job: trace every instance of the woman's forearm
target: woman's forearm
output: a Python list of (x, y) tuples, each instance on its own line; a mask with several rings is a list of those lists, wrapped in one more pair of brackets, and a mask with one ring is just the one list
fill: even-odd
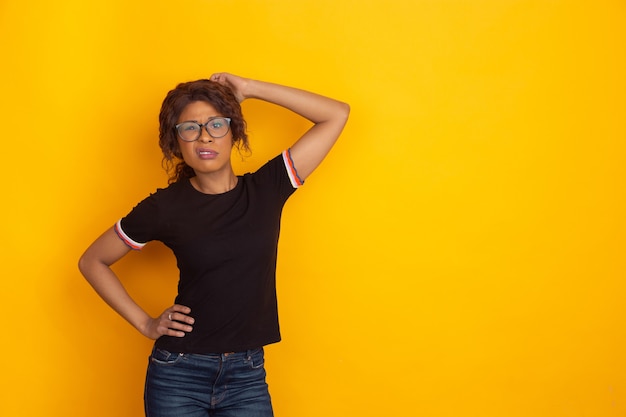
[(334, 120), (344, 125), (349, 113), (349, 107), (346, 103), (314, 93), (296, 88), (255, 80), (249, 80), (245, 87), (243, 94), (246, 98), (253, 98), (267, 101), (286, 108), (306, 118), (316, 124)]
[(84, 277), (102, 299), (114, 310), (145, 336), (148, 322), (151, 318), (130, 296), (115, 273), (111, 270), (109, 266), (95, 259), (90, 259), (88, 253), (81, 258), (79, 264), (79, 268)]

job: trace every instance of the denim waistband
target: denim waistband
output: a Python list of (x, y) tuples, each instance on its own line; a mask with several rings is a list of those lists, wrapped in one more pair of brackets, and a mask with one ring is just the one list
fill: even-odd
[[(257, 347), (259, 348), (249, 349), (244, 351), (236, 352), (212, 353), (198, 353), (176, 352), (166, 351), (173, 356), (184, 356), (211, 359), (216, 359), (220, 358), (223, 360), (243, 358), (249, 358), (256, 353), (260, 351), (263, 351), (263, 347)], [(153, 352), (158, 349), (158, 350), (165, 351), (165, 349), (159, 348), (156, 346), (153, 347)]]

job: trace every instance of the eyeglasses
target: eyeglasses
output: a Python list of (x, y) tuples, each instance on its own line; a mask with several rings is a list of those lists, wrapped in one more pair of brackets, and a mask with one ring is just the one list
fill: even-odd
[(179, 137), (184, 141), (191, 142), (198, 140), (200, 138), (203, 126), (211, 137), (217, 139), (225, 136), (230, 131), (230, 126), (231, 118), (221, 117), (213, 117), (203, 124), (198, 124), (200, 123), (190, 121), (181, 123), (175, 126)]

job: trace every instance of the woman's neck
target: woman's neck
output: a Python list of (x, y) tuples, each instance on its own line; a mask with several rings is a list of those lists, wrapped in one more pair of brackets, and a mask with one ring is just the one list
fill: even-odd
[(190, 182), (196, 190), (205, 194), (221, 194), (229, 191), (235, 188), (238, 182), (238, 178), (232, 170), (222, 173), (198, 174), (194, 177), (190, 178)]

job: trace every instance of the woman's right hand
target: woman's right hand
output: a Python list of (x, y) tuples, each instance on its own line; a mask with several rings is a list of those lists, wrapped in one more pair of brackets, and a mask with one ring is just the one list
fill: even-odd
[(141, 333), (148, 338), (155, 340), (164, 335), (176, 337), (183, 337), (194, 329), (192, 325), (195, 321), (193, 317), (189, 316), (191, 309), (186, 306), (175, 304), (165, 310), (162, 314), (155, 318), (150, 318)]
[(210, 80), (218, 83), (228, 87), (232, 90), (236, 97), (239, 102), (240, 103), (247, 98), (246, 91), (249, 84), (251, 80), (249, 79), (231, 74), (229, 73), (223, 72), (221, 73), (215, 73), (211, 75)]

